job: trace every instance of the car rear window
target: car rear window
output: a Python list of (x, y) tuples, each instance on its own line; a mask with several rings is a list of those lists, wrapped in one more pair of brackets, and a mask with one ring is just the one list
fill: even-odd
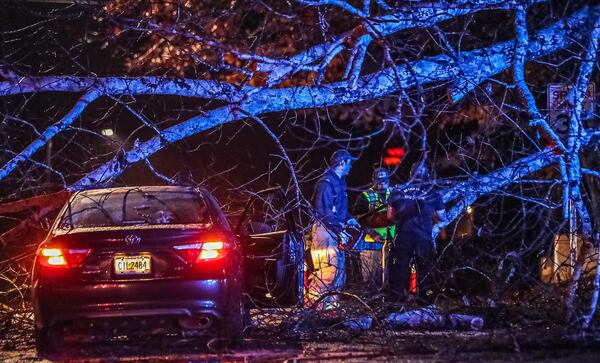
[(143, 225), (209, 224), (211, 221), (209, 208), (203, 197), (196, 192), (178, 191), (146, 191), (139, 189), (131, 189), (127, 190), (111, 191), (104, 193), (80, 193), (69, 203), (60, 220), (58, 228), (61, 229)]

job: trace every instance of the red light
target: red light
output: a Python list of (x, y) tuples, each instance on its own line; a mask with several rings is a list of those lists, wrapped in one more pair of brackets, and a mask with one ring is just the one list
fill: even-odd
[(207, 242), (203, 243), (202, 248), (204, 250), (220, 250), (224, 248), (224, 243), (220, 241), (216, 241), (218, 242)]
[(65, 257), (69, 266), (69, 267), (74, 268), (80, 266), (86, 257), (90, 255), (91, 251), (91, 249), (67, 249), (66, 252)]
[(400, 147), (395, 147), (397, 148), (388, 148), (387, 150), (387, 154), (388, 156), (399, 157), (401, 158), (405, 153), (404, 149)]
[(181, 257), (188, 263), (194, 263), (221, 258), (225, 255), (227, 245), (221, 241), (211, 241), (209, 242), (197, 243), (173, 246), (174, 248)]
[(38, 253), (40, 259), (39, 260), (42, 265), (49, 267), (64, 267), (75, 268), (81, 265), (84, 259), (91, 253), (91, 249), (72, 249), (50, 248), (43, 247)]
[(399, 157), (384, 157), (383, 162), (386, 166), (390, 166), (399, 165), (401, 162), (401, 158)]
[(391, 166), (398, 165), (401, 163), (402, 159), (405, 154), (405, 150), (401, 147), (396, 147), (394, 148), (390, 148), (386, 149), (386, 153), (387, 155), (383, 157), (383, 163), (387, 166)]
[(56, 248), (43, 248), (40, 253), (42, 256), (49, 257), (55, 257), (62, 256), (62, 252), (60, 249)]
[(215, 259), (219, 257), (220, 251), (218, 250), (202, 250), (201, 254), (200, 255), (199, 260), (206, 260)]
[(196, 261), (201, 251), (202, 243), (192, 243), (194, 244), (179, 245), (173, 247), (182, 258), (188, 263), (192, 263)]

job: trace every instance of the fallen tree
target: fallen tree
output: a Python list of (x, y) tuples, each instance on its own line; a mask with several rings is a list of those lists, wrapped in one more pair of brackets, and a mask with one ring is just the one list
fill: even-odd
[[(515, 104), (509, 107), (527, 115), (527, 120), (515, 122), (515, 133), (528, 139), (529, 144), (500, 166), (485, 172), (468, 172), (441, 183), (447, 186), (444, 196), (450, 218), (438, 224), (436, 232), (463, 216), (468, 207), (485, 196), (501, 193), (511, 186), (529, 179), (532, 184), (537, 182), (532, 176), (551, 169), (560, 181), (563, 218), (575, 218), (579, 226), (569, 231), (590, 242), (599, 224), (600, 213), (597, 206), (590, 204), (584, 176), (600, 178), (600, 171), (581, 167), (582, 161), (599, 144), (600, 128), (586, 126), (582, 119), (586, 91), (596, 69), (600, 26), (598, 5), (575, 4), (558, 20), (537, 22), (543, 1), (461, 1), (393, 5), (385, 1), (364, 1), (361, 9), (348, 1), (296, 1), (307, 6), (299, 11), (316, 11), (315, 33), (330, 33), (331, 26), (321, 12), (328, 8), (345, 14), (347, 28), (325, 36), (326, 40), (287, 53), (276, 49), (277, 41), (256, 51), (250, 38), (230, 43), (218, 32), (221, 25), (211, 18), (198, 18), (190, 8), (161, 8), (156, 16), (120, 1), (98, 8), (84, 8), (84, 12), (115, 27), (116, 39), (131, 34), (143, 35), (151, 46), (131, 50), (142, 61), (147, 58), (185, 73), (186, 67), (205, 67), (197, 78), (159, 74), (154, 68), (148, 70), (149, 75), (135, 76), (135, 62), (128, 58), (130, 68), (121, 74), (98, 76), (93, 68), (81, 73), (49, 75), (17, 60), (11, 47), (6, 49), (7, 58), (0, 66), (0, 96), (8, 101), (23, 97), (72, 94), (78, 97), (68, 111), (43, 130), (33, 127), (29, 137), (21, 137), (4, 148), (0, 180), (8, 185), (14, 184), (13, 173), (32, 165), (72, 180), (63, 184), (68, 191), (111, 185), (136, 163), (145, 162), (154, 174), (161, 175), (150, 163), (150, 157), (192, 137), (230, 124), (259, 123), (276, 142), (291, 174), (296, 192), (295, 207), (303, 204), (295, 163), (262, 119), (273, 113), (311, 109), (323, 109), (395, 96), (410, 110), (415, 125), (427, 129), (423, 118), (425, 105), (413, 102), (406, 93), (416, 89), (419, 98), (442, 87), (453, 104), (482, 89), (485, 83), (495, 83), (509, 91), (516, 90)], [(60, 170), (46, 162), (36, 161), (36, 157), (55, 138), (73, 130), (84, 133), (85, 127), (74, 126), (87, 111), (108, 100), (130, 113), (152, 136), (121, 147), (75, 180), (67, 169)], [(528, 62), (544, 62), (549, 56), (562, 57), (569, 59), (575, 56), (579, 60), (572, 87), (565, 99), (571, 102), (566, 135), (562, 135), (537, 106), (539, 102), (526, 79)], [(451, 41), (442, 27), (449, 21), (477, 16), (486, 12), (511, 15), (514, 31), (507, 39), (483, 45), (475, 41), (463, 45), (461, 38)], [(191, 117), (179, 117), (170, 126), (162, 127), (162, 120), (148, 118), (134, 106), (145, 96), (160, 97), (174, 96), (212, 102)], [(420, 52), (408, 58), (395, 48), (394, 38), (408, 31), (436, 32), (439, 43), (433, 52)], [(60, 198), (38, 198), (35, 213), (26, 221), (1, 236), (3, 244), (58, 207)], [(584, 262), (578, 259), (565, 302), (569, 317), (573, 318), (575, 297)], [(589, 326), (596, 309), (600, 284), (600, 271), (596, 274), (592, 304), (582, 319), (584, 326)], [(282, 24), (293, 17), (277, 7), (267, 7), (266, 13), (281, 18)], [(400, 112), (390, 112), (388, 122), (394, 128), (405, 129)], [(44, 24), (32, 24), (13, 30), (5, 35), (17, 42), (22, 31)], [(27, 126), (19, 108), (5, 118)], [(429, 146), (424, 132), (421, 138), (422, 153)], [(159, 51), (173, 52), (173, 56), (156, 58)], [(69, 54), (71, 63), (78, 67), (77, 55)], [(3, 205), (0, 209), (10, 212), (15, 206)], [(192, 26), (197, 19), (207, 28)], [(504, 109), (504, 100), (498, 100), (498, 109)], [(32, 200), (19, 202), (25, 209)], [(10, 128), (3, 128), (2, 133), (11, 135)]]

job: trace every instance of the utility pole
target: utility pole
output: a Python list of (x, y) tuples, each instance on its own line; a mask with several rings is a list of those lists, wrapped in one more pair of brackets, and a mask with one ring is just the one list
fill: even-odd
[(569, 213), (569, 257), (570, 273), (571, 277), (574, 274), (577, 257), (578, 238), (576, 237), (577, 229), (577, 216), (575, 208), (571, 198), (569, 198), (568, 215)]

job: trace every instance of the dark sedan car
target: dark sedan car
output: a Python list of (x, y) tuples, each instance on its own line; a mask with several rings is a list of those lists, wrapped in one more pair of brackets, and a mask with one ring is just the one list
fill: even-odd
[(46, 239), (39, 245), (34, 264), (32, 283), (32, 296), (34, 308), (36, 345), (40, 353), (56, 350), (66, 336), (181, 334), (188, 336), (217, 336), (240, 342), (242, 335), (245, 309), (244, 302), (251, 301), (261, 305), (294, 305), (302, 299), (302, 241), (298, 236), (290, 213), (280, 213), (282, 222), (269, 224), (269, 229), (253, 233), (248, 227), (267, 224), (248, 221), (251, 202), (245, 210), (241, 228), (232, 229), (215, 199), (205, 189), (186, 187), (153, 187), (127, 187), (84, 191), (74, 194), (60, 212)]

